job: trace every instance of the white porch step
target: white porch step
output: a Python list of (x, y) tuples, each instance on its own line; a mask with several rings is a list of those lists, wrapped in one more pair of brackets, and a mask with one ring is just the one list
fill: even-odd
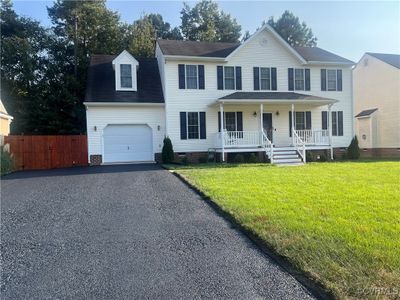
[(297, 155), (297, 151), (293, 150), (294, 151), (283, 150), (285, 151), (279, 151), (278, 149), (278, 151), (274, 149), (274, 154), (281, 155)]
[(298, 158), (298, 154), (297, 153), (293, 154), (284, 154), (278, 153), (280, 154), (275, 154), (273, 155), (274, 159), (285, 159)]
[(274, 162), (275, 164), (290, 163), (302, 163), (302, 162), (301, 158), (295, 158), (275, 159), (274, 157)]

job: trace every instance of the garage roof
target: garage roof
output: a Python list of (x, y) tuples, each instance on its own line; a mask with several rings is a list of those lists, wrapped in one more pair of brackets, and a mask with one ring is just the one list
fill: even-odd
[(116, 91), (115, 84), (115, 73), (113, 69), (112, 62), (117, 56), (115, 55), (92, 55), (89, 68), (87, 85), (85, 98), (85, 102), (109, 102), (132, 103), (164, 103), (164, 99), (162, 89), (158, 66), (156, 58), (141, 58), (137, 59), (139, 63), (137, 78), (137, 91)]

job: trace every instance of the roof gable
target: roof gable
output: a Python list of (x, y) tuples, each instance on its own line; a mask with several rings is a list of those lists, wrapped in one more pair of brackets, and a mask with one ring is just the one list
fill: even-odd
[(400, 55), (394, 54), (375, 53), (373, 53), (367, 52), (366, 54), (376, 58), (390, 65), (399, 69), (400, 69)]
[(127, 61), (127, 60), (131, 62), (131, 63), (135, 65), (139, 65), (139, 63), (127, 50), (123, 50), (120, 54), (113, 59), (112, 64), (114, 65), (120, 62), (121, 61)]

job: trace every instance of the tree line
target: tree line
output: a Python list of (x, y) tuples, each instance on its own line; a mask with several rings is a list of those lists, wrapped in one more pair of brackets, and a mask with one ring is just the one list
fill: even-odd
[[(118, 54), (126, 49), (136, 57), (154, 57), (155, 39), (168, 39), (221, 42), (238, 42), (246, 39), (250, 36), (249, 32), (241, 34), (242, 29), (235, 18), (221, 10), (216, 2), (209, 0), (200, 1), (192, 7), (184, 2), (181, 12), (181, 26), (174, 27), (159, 14), (146, 14), (131, 24), (122, 22), (119, 15), (107, 8), (105, 0), (82, 1), (57, 0), (47, 10), (52, 25), (48, 29), (33, 19), (17, 15), (10, 0), (2, 0), (0, 9), (1, 49), (1, 99), (14, 119), (11, 130), (13, 134), (74, 134), (85, 133), (86, 129), (85, 110), (83, 104), (88, 66), (91, 54)], [(316, 39), (309, 28), (290, 12), (286, 11), (276, 22), (273, 18), (268, 19), (268, 24), (275, 28), (281, 36), (293, 45), (316, 46)]]

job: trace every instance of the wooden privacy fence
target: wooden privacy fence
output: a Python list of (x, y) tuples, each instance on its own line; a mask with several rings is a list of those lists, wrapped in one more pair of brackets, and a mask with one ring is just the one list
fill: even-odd
[(10, 145), (10, 151), (14, 157), (15, 167), (16, 170), (48, 169), (78, 166), (84, 166), (88, 164), (88, 158), (87, 135), (50, 135), (46, 136), (42, 135), (38, 136), (12, 135), (10, 136), (5, 136), (4, 143)]

